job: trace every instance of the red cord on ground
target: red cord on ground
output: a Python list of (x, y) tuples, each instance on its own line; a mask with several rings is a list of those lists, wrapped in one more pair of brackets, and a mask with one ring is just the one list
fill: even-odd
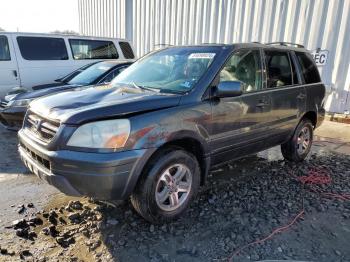
[[(314, 168), (308, 171), (308, 175), (297, 177), (292, 174), (296, 179), (298, 181), (303, 185), (309, 184), (312, 192), (318, 193), (323, 196), (330, 197), (343, 200), (345, 201), (350, 200), (350, 194), (348, 193), (342, 194), (338, 194), (326, 192), (320, 190), (315, 188), (315, 185), (328, 185), (332, 183), (332, 179), (330, 175), (328, 170), (324, 168), (323, 169), (319, 168)], [(256, 244), (260, 244), (271, 238), (276, 234), (285, 231), (293, 225), (305, 212), (303, 208), (294, 218), (290, 223), (285, 226), (277, 228), (278, 229), (273, 230), (271, 234), (264, 238), (257, 240), (242, 247), (238, 249), (229, 257), (229, 262), (233, 261), (233, 258), (239, 254), (240, 252), (249, 247)]]
[(329, 172), (325, 169), (318, 169), (314, 168), (314, 169), (309, 170), (308, 175), (299, 177), (297, 179), (303, 184), (311, 184), (316, 185), (314, 184), (321, 185), (327, 185), (331, 183), (332, 181), (331, 176), (330, 178)]
[(327, 185), (331, 184), (332, 180), (330, 175), (329, 174), (330, 172), (326, 169), (314, 168), (309, 171), (307, 176), (302, 176), (297, 178), (297, 180), (301, 182), (303, 184), (307, 184), (311, 185), (311, 189), (310, 190), (323, 196), (328, 197), (344, 200), (345, 201), (350, 200), (350, 194), (340, 194), (325, 192), (322, 190), (315, 188), (314, 185)]
[(304, 209), (299, 213), (298, 213), (290, 223), (285, 226), (277, 228), (274, 230), (273, 230), (271, 234), (264, 238), (260, 239), (257, 240), (242, 247), (237, 250), (233, 253), (229, 259), (230, 262), (233, 261), (234, 256), (238, 255), (240, 252), (249, 247), (256, 244), (260, 244), (266, 241), (267, 240), (272, 238), (275, 234), (280, 233), (287, 230), (289, 228), (294, 224), (295, 224), (298, 219), (304, 214)]

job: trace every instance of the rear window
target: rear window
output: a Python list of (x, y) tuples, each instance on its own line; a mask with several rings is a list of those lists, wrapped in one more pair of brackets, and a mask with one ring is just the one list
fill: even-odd
[(69, 41), (74, 59), (80, 60), (89, 59), (117, 59), (119, 56), (116, 48), (113, 42), (111, 41), (93, 40), (71, 39)]
[(127, 42), (119, 42), (119, 44), (125, 58), (128, 59), (134, 59), (135, 57), (132, 49), (129, 43)]
[(289, 55), (287, 52), (279, 51), (274, 51), (266, 50), (265, 55), (267, 74), (267, 88), (285, 86), (293, 84), (293, 79)]
[(30, 37), (18, 36), (17, 39), (18, 44), (22, 57), (27, 60), (68, 60), (68, 55), (65, 43), (63, 38), (35, 37)]
[(312, 56), (305, 53), (300, 52), (296, 52), (296, 55), (301, 67), (302, 73), (303, 76), (306, 84), (316, 83), (321, 82), (321, 81), (318, 70), (314, 63), (313, 64)]

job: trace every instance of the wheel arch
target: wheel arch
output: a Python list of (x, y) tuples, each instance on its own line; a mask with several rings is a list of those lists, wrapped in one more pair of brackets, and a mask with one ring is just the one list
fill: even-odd
[(317, 123), (317, 113), (314, 111), (309, 111), (305, 113), (302, 117), (300, 121), (302, 121), (304, 119), (309, 119), (312, 123), (314, 128), (316, 127)]
[[(181, 133), (177, 134), (174, 134), (171, 139), (163, 143), (149, 156), (142, 169), (146, 168), (147, 164), (151, 162), (156, 158), (163, 154), (167, 149), (174, 148), (178, 148), (188, 152), (194, 155), (199, 163), (201, 174), (200, 180), (202, 185), (204, 185), (209, 172), (210, 166), (210, 158), (208, 155), (207, 146), (197, 137), (193, 135), (186, 133), (187, 134)], [(138, 177), (138, 181), (141, 177), (141, 173)]]
[(163, 144), (159, 149), (160, 150), (165, 149), (171, 147), (177, 147), (182, 149), (194, 155), (196, 158), (199, 164), (201, 173), (201, 185), (204, 185), (210, 168), (210, 159), (206, 154), (205, 148), (200, 141), (192, 137), (181, 137), (183, 138), (178, 138)]

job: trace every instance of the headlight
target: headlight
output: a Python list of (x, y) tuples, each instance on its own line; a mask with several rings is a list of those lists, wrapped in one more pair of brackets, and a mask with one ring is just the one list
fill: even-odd
[(11, 95), (6, 95), (4, 98), (5, 101), (10, 101), (14, 99), (17, 95), (18, 94), (9, 94)]
[(117, 120), (111, 120), (94, 122), (82, 125), (75, 131), (69, 140), (67, 146), (99, 149), (114, 149), (123, 148), (129, 136), (130, 132), (130, 121), (126, 119), (119, 119)]
[(18, 100), (10, 100), (10, 103), (9, 101), (8, 106), (17, 107), (22, 107), (30, 105), (28, 104), (34, 99), (22, 99)]

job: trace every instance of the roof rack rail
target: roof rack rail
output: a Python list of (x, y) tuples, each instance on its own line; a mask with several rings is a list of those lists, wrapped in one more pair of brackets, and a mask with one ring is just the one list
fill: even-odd
[(168, 46), (174, 46), (172, 44), (158, 43), (160, 44), (155, 44), (154, 47), (159, 47), (163, 46), (167, 47)]
[(305, 48), (305, 46), (300, 44), (288, 42), (272, 42), (270, 43), (266, 43), (266, 45), (275, 45), (290, 46), (295, 46), (299, 48)]

